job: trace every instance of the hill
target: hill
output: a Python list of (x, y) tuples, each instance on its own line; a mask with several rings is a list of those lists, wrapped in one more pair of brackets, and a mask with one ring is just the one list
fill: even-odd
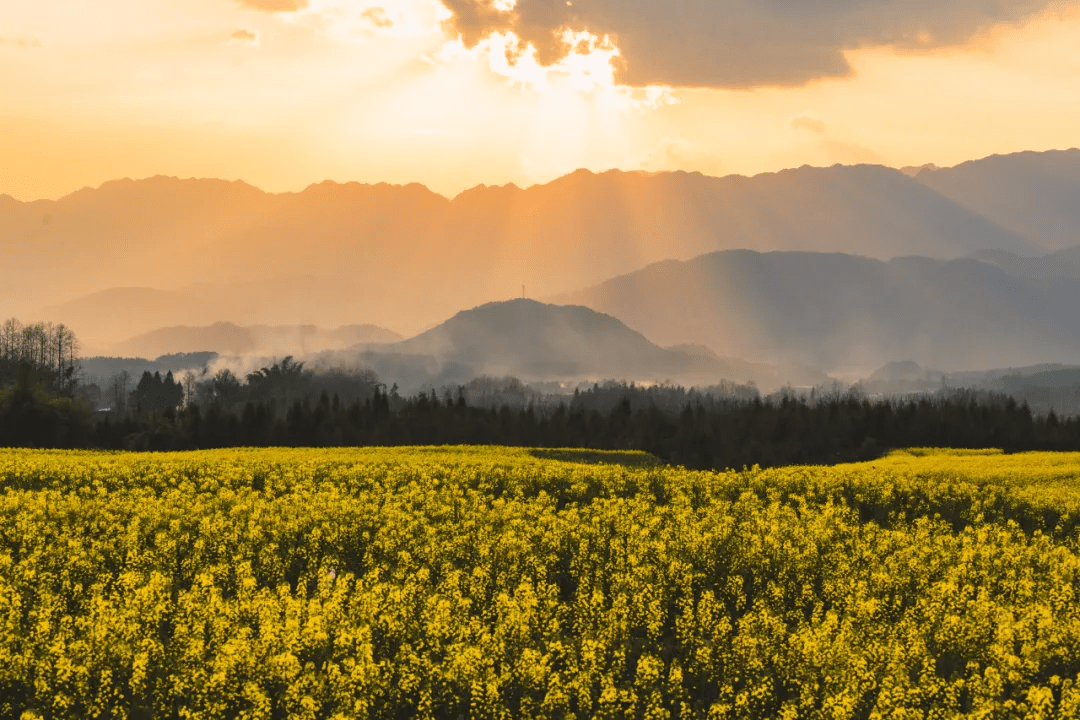
[(829, 378), (817, 370), (791, 366), (781, 367), (720, 357), (699, 348), (662, 348), (611, 316), (582, 307), (551, 305), (525, 299), (485, 304), (456, 314), (440, 325), (407, 340), (360, 353), (324, 353), (318, 362), (323, 365), (356, 363), (375, 371), (381, 378), (410, 387), (464, 382), (479, 376), (512, 376), (527, 381), (563, 381), (571, 383), (608, 379), (650, 383), (669, 381), (706, 387), (722, 380), (741, 382), (753, 381), (767, 390), (787, 384), (809, 385), (827, 382)]
[(1024, 277), (1040, 279), (1059, 278), (1080, 278), (1080, 244), (1042, 256), (1019, 256), (1004, 250), (985, 250), (973, 254), (971, 258), (999, 267), (1009, 274)]
[(353, 325), (327, 330), (311, 325), (289, 326), (240, 326), (230, 323), (216, 323), (209, 326), (194, 327), (184, 326), (161, 328), (129, 339), (116, 347), (119, 353), (126, 356), (153, 357), (178, 352), (204, 351), (225, 355), (251, 355), (274, 356), (297, 355), (364, 344), (380, 344), (400, 341), (402, 337), (391, 331), (372, 325)]
[(730, 251), (707, 254), (686, 262), (666, 261), (578, 292), (553, 297), (552, 301), (578, 304), (611, 314), (664, 345), (693, 342), (706, 345), (722, 354), (770, 362), (792, 362), (815, 366), (830, 372), (866, 372), (900, 358), (941, 369), (972, 369), (1029, 365), (1041, 362), (1068, 362), (1080, 354), (1080, 318), (1074, 310), (1080, 303), (1080, 279), (1064, 277), (1035, 278), (1012, 275), (997, 266), (971, 259), (945, 261), (914, 257), (884, 261), (842, 254), (776, 253)]
[(582, 307), (559, 307), (523, 299), (488, 304), (459, 313), (437, 327), (386, 349), (400, 353), (432, 356), (443, 362), (454, 362), (473, 367), (487, 374), (506, 375), (521, 374), (530, 377), (569, 376), (629, 376), (639, 380), (641, 373), (650, 373), (684, 358), (655, 345), (614, 318)]
[[(530, 189), (480, 186), (449, 200), (415, 184), (405, 186), (320, 183), (297, 193), (269, 194), (243, 183), (159, 177), (112, 182), (53, 201), (0, 203), (0, 266), (49, 269), (12, 276), (0, 308), (0, 314), (48, 318), (70, 323), (85, 341), (102, 345), (165, 326), (230, 322), (241, 325), (314, 324), (324, 326), (369, 323), (415, 333), (461, 308), (520, 294), (523, 283), (533, 298), (571, 291), (664, 259), (687, 259), (716, 250), (847, 252), (884, 259), (911, 253), (950, 259), (992, 248), (1022, 256), (1041, 253), (1036, 243), (960, 205), (897, 170), (868, 165), (797, 169), (751, 177), (710, 178), (696, 173), (578, 172)], [(149, 303), (121, 298), (116, 289), (136, 287), (167, 293)]]
[(127, 372), (131, 390), (143, 372), (158, 372), (163, 375), (171, 372), (179, 378), (182, 374), (189, 371), (199, 376), (218, 359), (217, 353), (208, 352), (193, 352), (164, 355), (151, 360), (139, 357), (117, 357), (99, 356), (83, 358), (80, 363), (80, 381), (86, 385), (94, 384), (107, 393), (113, 392), (110, 386), (122, 372)]
[(1060, 151), (1019, 153), (993, 156), (961, 164), (951, 168), (925, 168), (916, 175), (918, 182), (974, 212), (1052, 251), (1080, 245), (1080, 148)]

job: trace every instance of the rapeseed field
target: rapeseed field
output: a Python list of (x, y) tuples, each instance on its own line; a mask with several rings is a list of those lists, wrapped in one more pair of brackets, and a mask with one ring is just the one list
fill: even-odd
[(0, 450), (0, 718), (818, 718), (1079, 717), (1080, 704), (1080, 455), (914, 450), (864, 464), (712, 473), (664, 467), (644, 455), (486, 448), (411, 448), (407, 449), (237, 450), (159, 454)]

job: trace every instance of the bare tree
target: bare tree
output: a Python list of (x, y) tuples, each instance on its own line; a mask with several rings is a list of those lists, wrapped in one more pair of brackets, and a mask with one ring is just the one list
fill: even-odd
[(114, 411), (121, 414), (126, 414), (128, 393), (127, 389), (130, 382), (130, 375), (126, 370), (122, 370), (116, 377), (113, 384), (114, 402)]
[(182, 378), (182, 382), (184, 389), (184, 407), (186, 408), (191, 406), (194, 401), (197, 384), (195, 375), (191, 371), (187, 371)]
[(53, 328), (51, 335), (51, 342), (55, 369), (57, 373), (59, 390), (69, 391), (74, 387), (76, 379), (77, 362), (76, 357), (77, 343), (74, 333), (63, 324), (59, 324)]
[(22, 328), (20, 323), (16, 319), (12, 318), (4, 322), (0, 329), (0, 359), (9, 362), (14, 362), (17, 353), (18, 343)]
[(56, 392), (71, 393), (77, 384), (78, 361), (78, 342), (73, 332), (63, 324), (40, 323), (24, 325), (15, 319), (9, 319), (0, 326), (0, 363), (3, 367), (2, 377), (8, 379), (0, 382), (6, 382), (17, 376), (36, 383), (43, 382), (52, 386)]

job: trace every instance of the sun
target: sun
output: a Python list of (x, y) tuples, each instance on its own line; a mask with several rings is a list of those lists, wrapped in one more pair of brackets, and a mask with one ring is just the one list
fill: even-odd
[(586, 31), (578, 32), (567, 30), (562, 34), (562, 41), (569, 51), (558, 62), (545, 66), (538, 61), (536, 48), (530, 43), (525, 43), (513, 32), (494, 32), (473, 51), (486, 54), (492, 72), (508, 79), (513, 83), (542, 89), (564, 81), (577, 91), (592, 92), (617, 87), (613, 62), (621, 55), (618, 49), (606, 36), (602, 38)]

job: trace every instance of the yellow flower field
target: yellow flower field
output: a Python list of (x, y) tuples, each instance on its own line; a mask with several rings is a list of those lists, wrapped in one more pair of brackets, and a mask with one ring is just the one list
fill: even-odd
[(1080, 455), (975, 453), (917, 449), (859, 465), (704, 473), (664, 467), (645, 455), (490, 448), (413, 448), (409, 449), (233, 450), (164, 454), (0, 450), (0, 717), (101, 718), (661, 718), (1078, 717), (1080, 709)]

